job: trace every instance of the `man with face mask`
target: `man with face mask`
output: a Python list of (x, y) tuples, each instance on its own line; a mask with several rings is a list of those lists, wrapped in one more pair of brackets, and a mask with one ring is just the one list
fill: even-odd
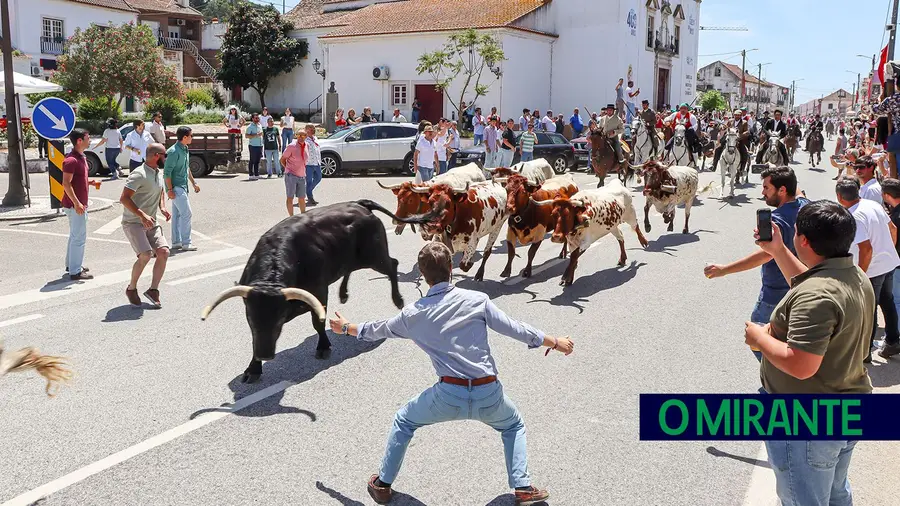
[[(712, 264), (705, 267), (704, 272), (707, 278), (711, 279), (749, 270), (761, 266), (762, 285), (757, 302), (749, 321), (764, 324), (768, 323), (775, 307), (787, 293), (790, 287), (772, 257), (761, 248), (748, 256), (726, 265)], [(784, 166), (766, 169), (761, 175), (763, 182), (762, 195), (768, 205), (775, 208), (772, 212), (772, 222), (780, 227), (783, 241), (790, 251), (794, 251), (793, 246), (794, 229), (799, 209), (810, 201), (805, 198), (797, 196), (797, 179), (793, 169)], [(754, 350), (755, 354), (759, 360), (762, 354)]]

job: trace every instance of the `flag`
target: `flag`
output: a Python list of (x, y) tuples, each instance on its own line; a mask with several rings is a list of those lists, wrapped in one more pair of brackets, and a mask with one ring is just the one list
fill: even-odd
[(883, 86), (885, 80), (884, 73), (884, 68), (887, 63), (888, 53), (888, 46), (886, 45), (881, 52), (877, 73), (879, 81)]

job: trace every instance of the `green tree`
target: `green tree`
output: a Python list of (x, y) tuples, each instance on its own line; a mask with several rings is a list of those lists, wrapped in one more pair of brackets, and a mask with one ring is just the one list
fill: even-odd
[[(461, 102), (473, 103), (486, 94), (490, 86), (481, 82), (484, 70), (507, 59), (497, 39), (492, 35), (478, 33), (474, 28), (450, 35), (443, 48), (422, 54), (418, 59), (417, 71), (419, 75), (428, 74), (435, 80), (435, 87), (444, 93), (457, 111), (458, 116), (462, 117)], [(456, 101), (449, 92), (451, 86), (458, 78), (460, 82), (459, 95)]]
[(230, 29), (224, 35), (220, 54), (221, 68), (216, 76), (227, 87), (252, 88), (259, 94), (261, 106), (265, 106), (265, 94), (273, 78), (298, 66), (308, 53), (308, 45), (306, 41), (293, 38), (288, 35), (294, 26), (270, 6), (262, 9), (257, 6), (242, 2), (235, 7), (229, 22)]
[(719, 91), (715, 90), (708, 90), (701, 95), (699, 99), (699, 105), (706, 111), (725, 110), (729, 107), (725, 99)]
[(229, 19), (234, 9), (234, 3), (230, 0), (190, 0), (190, 5), (202, 13), (207, 20), (214, 18), (224, 22)]
[(84, 98), (102, 101), (110, 105), (109, 116), (116, 111), (125, 97), (170, 96), (181, 98), (182, 88), (173, 69), (164, 64), (157, 49), (157, 40), (149, 26), (129, 23), (119, 26), (100, 26), (93, 24), (87, 29), (76, 28), (74, 34), (66, 42), (52, 81), (64, 87), (71, 102)]

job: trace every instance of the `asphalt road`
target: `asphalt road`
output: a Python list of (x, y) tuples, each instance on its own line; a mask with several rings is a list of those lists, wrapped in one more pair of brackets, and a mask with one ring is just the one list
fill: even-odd
[[(7, 375), (0, 382), (0, 504), (27, 504), (48, 493), (43, 505), (329, 504), (373, 504), (364, 488), (369, 475), (377, 472), (394, 410), (436, 380), (428, 357), (408, 342), (359, 343), (352, 338), (333, 336), (334, 353), (328, 361), (314, 360), (315, 332), (305, 316), (285, 326), (276, 359), (265, 364), (261, 382), (244, 386), (239, 379), (251, 356), (250, 337), (240, 301), (227, 301), (204, 323), (199, 312), (219, 291), (232, 285), (260, 235), (286, 215), (281, 180), (246, 181), (246, 176), (217, 175), (199, 180), (202, 193), (192, 196), (198, 251), (173, 255), (162, 287), (162, 310), (130, 308), (123, 292), (134, 256), (117, 224), (122, 206), (90, 214), (86, 263), (97, 277), (93, 281), (73, 284), (62, 279), (67, 227), (65, 219), (0, 224), (0, 332), (9, 348), (32, 345), (70, 358), (78, 376), (54, 399), (45, 398), (42, 380), (32, 374)], [(677, 212), (675, 233), (666, 233), (660, 216), (653, 214), (649, 249), (641, 249), (633, 232), (625, 231), (628, 265), (617, 269), (618, 245), (610, 235), (581, 258), (573, 287), (558, 286), (565, 264), (555, 259), (559, 247), (547, 244), (537, 254), (533, 279), (498, 277), (505, 263), (504, 244), (488, 262), (484, 283), (455, 269), (455, 283), (489, 293), (500, 308), (555, 335), (571, 335), (579, 345), (573, 356), (545, 355), (497, 334), (490, 338), (503, 384), (525, 418), (529, 434), (530, 471), (536, 484), (552, 491), (551, 505), (773, 505), (771, 473), (759, 459), (759, 442), (655, 443), (638, 441), (638, 394), (649, 392), (755, 392), (759, 386), (758, 365), (743, 341), (743, 328), (758, 294), (758, 271), (710, 281), (701, 274), (706, 262), (728, 262), (753, 251), (754, 210), (763, 206), (757, 175), (730, 202), (719, 200), (719, 191), (701, 197), (692, 212), (690, 234), (680, 235), (683, 213)], [(499, 435), (474, 421), (428, 427), (417, 432), (395, 485), (400, 505), (511, 505)], [(882, 473), (900, 465), (900, 443), (860, 443), (850, 472), (858, 505), (896, 504)], [(338, 304), (335, 285), (329, 307), (356, 321), (395, 315), (387, 279), (371, 270), (353, 274), (348, 304)], [(368, 197), (393, 209), (394, 195), (377, 187), (374, 178), (325, 179), (316, 196), (323, 204)], [(389, 236), (390, 253), (400, 261), (400, 290), (408, 303), (426, 289), (414, 265), (422, 238), (410, 233)], [(804, 163), (793, 165), (809, 198), (833, 198), (833, 169), (812, 170)], [(900, 363), (876, 358), (869, 371), (879, 392), (900, 392)], [(107, 182), (96, 195), (117, 200), (123, 182)], [(35, 195), (48, 194), (46, 178), (33, 177)], [(523, 268), (526, 248), (519, 248), (513, 271)], [(596, 178), (579, 172), (576, 179), (593, 188)], [(701, 186), (719, 176), (702, 173)], [(641, 210), (644, 197), (635, 192), (635, 206)]]

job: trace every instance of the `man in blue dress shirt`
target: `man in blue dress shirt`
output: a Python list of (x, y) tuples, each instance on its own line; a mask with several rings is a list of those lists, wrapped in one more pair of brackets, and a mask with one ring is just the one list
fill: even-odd
[(549, 493), (532, 485), (527, 469), (526, 433), (524, 422), (512, 401), (506, 397), (497, 376), (496, 366), (488, 344), (488, 328), (527, 344), (531, 348), (545, 346), (568, 355), (573, 351), (574, 343), (566, 337), (549, 336), (529, 325), (510, 318), (494, 305), (486, 294), (454, 287), (450, 282), (452, 266), (452, 252), (442, 243), (431, 242), (424, 246), (418, 257), (418, 266), (430, 288), (425, 297), (408, 306), (391, 319), (353, 325), (338, 313), (329, 323), (335, 333), (352, 335), (363, 341), (376, 341), (388, 338), (410, 339), (429, 355), (440, 379), (437, 383), (410, 401), (396, 413), (389, 436), (379, 475), (373, 475), (368, 482), (368, 492), (377, 503), (386, 504), (392, 497), (391, 485), (399, 472), (404, 456), (415, 430), (428, 425), (453, 420), (478, 420), (499, 431), (503, 442), (510, 488), (515, 489), (516, 504), (524, 506), (547, 500)]

